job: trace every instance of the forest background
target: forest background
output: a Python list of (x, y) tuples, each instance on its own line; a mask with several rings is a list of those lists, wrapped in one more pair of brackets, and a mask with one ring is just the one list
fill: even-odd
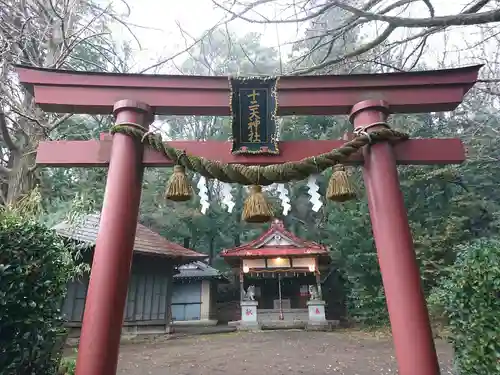
[[(107, 173), (104, 169), (65, 169), (37, 168), (34, 162), (38, 143), (45, 139), (94, 139), (112, 125), (112, 117), (43, 113), (33, 104), (33, 98), (20, 88), (13, 68), (13, 64), (26, 64), (40, 67), (89, 71), (217, 75), (354, 74), (448, 68), (483, 63), (479, 82), (467, 95), (463, 104), (454, 112), (392, 116), (393, 127), (410, 133), (412, 137), (461, 137), (468, 149), (468, 161), (460, 166), (432, 167), (418, 166), (400, 167), (400, 176), (426, 293), (430, 295), (439, 282), (450, 274), (459, 249), (476, 239), (497, 239), (500, 209), (499, 136), (499, 28), (500, 14), (498, 1), (478, 0), (468, 2), (450, 13), (443, 1), (433, 5), (429, 0), (371, 1), (328, 1), (306, 0), (286, 3), (274, 1), (211, 2), (225, 16), (200, 35), (193, 36), (179, 24), (175, 25), (184, 46), (174, 53), (158, 56), (147, 66), (137, 60), (142, 46), (136, 31), (148, 28), (130, 22), (131, 14), (125, 3), (94, 0), (0, 0), (0, 205), (8, 207), (39, 186), (45, 213), (44, 221), (49, 226), (59, 223), (75, 210), (100, 211)], [(328, 245), (332, 259), (332, 266), (340, 277), (350, 319), (370, 324), (382, 324), (388, 319), (360, 171), (351, 170), (360, 188), (360, 199), (340, 205), (327, 202), (318, 213), (312, 212), (305, 182), (289, 184), (292, 211), (283, 218), (287, 227), (298, 235)], [(148, 169), (144, 177), (140, 221), (167, 238), (207, 254), (214, 266), (224, 269), (224, 264), (217, 255), (221, 249), (239, 245), (256, 237), (264, 227), (244, 223), (240, 219), (245, 187), (233, 186), (236, 208), (229, 214), (220, 203), (217, 184), (209, 184), (211, 207), (206, 215), (201, 214), (198, 200), (175, 204), (164, 201), (163, 194), (171, 169)], [(167, 139), (227, 140), (232, 133), (227, 117), (157, 117), (153, 127)], [(345, 117), (284, 117), (280, 121), (280, 140), (301, 139), (336, 139), (353, 129)], [(277, 45), (271, 46), (261, 32), (240, 33), (235, 21), (255, 26), (276, 27)], [(296, 26), (297, 38), (279, 44), (278, 27), (283, 24)], [(320, 179), (320, 193), (324, 196), (328, 175)], [(270, 192), (271, 197), (280, 211), (276, 193)]]

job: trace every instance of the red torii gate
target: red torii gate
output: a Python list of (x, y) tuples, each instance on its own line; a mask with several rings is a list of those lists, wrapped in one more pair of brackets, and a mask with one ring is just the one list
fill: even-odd
[[(135, 231), (139, 207), (143, 167), (173, 165), (164, 155), (146, 148), (131, 137), (118, 133), (112, 137), (101, 136), (101, 140), (40, 142), (36, 162), (43, 166), (63, 167), (78, 166), (110, 166), (84, 316), (77, 363), (77, 375), (110, 375), (116, 373), (120, 335), (129, 277)], [(439, 369), (412, 239), (395, 164), (453, 164), (465, 161), (465, 151), (459, 139), (412, 139), (393, 146), (385, 142), (370, 146), (350, 159), (350, 164), (362, 164), (374, 237), (379, 259), (400, 375), (437, 375)], [(92, 73), (50, 70), (18, 66), (17, 71), (23, 85), (34, 95), (36, 103), (46, 111), (66, 113), (114, 114), (117, 124), (130, 122), (149, 127), (155, 114), (168, 115), (229, 115), (229, 84), (226, 77), (168, 76)], [(330, 115), (349, 114), (355, 128), (385, 121), (390, 113), (432, 112), (453, 110), (461, 103), (465, 94), (475, 84), (480, 66), (448, 70), (368, 75), (283, 77), (279, 81), (279, 115)], [(342, 145), (342, 140), (328, 141), (300, 141), (280, 143), (281, 154), (276, 156), (253, 156), (231, 155), (229, 142), (193, 141), (169, 142), (173, 146), (193, 154), (230, 163), (253, 164), (271, 164), (297, 160), (329, 151)]]

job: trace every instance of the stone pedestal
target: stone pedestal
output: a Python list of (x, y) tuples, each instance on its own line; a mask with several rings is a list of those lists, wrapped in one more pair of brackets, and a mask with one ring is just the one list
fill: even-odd
[(241, 301), (241, 315), (240, 328), (245, 329), (258, 329), (257, 309), (258, 303), (257, 301), (253, 301)]
[(323, 325), (327, 323), (325, 315), (325, 301), (321, 300), (311, 300), (307, 302), (308, 312), (309, 324), (314, 325)]

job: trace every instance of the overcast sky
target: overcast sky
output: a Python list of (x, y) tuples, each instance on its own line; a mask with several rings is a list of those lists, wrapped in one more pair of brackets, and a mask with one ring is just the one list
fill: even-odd
[[(136, 58), (140, 61), (140, 65), (145, 65), (156, 60), (160, 56), (170, 56), (186, 48), (186, 41), (190, 41), (188, 36), (183, 37), (180, 29), (193, 38), (198, 37), (226, 17), (223, 11), (215, 7), (211, 0), (180, 0), (173, 1), (151, 0), (130, 0), (131, 14), (129, 18), (130, 23), (143, 27), (134, 27), (134, 34), (140, 39), (142, 50), (136, 52)], [(256, 25), (235, 19), (230, 26), (230, 30), (240, 35), (255, 31), (264, 34), (263, 41), (265, 45), (274, 46), (295, 40), (298, 33), (294, 24), (280, 25), (279, 30), (273, 25)], [(121, 29), (126, 38), (130, 38), (130, 34)], [(137, 42), (133, 45), (137, 49)]]
[[(186, 41), (182, 36), (178, 25), (193, 38), (198, 37), (225, 17), (224, 11), (215, 7), (211, 0), (178, 0), (174, 1), (156, 0), (127, 0), (132, 10), (128, 22), (143, 27), (134, 27), (134, 32), (140, 41), (141, 50), (137, 43), (133, 43), (137, 65), (134, 70), (138, 71), (142, 67), (148, 66), (160, 57), (171, 56), (186, 48)], [(282, 45), (295, 40), (303, 34), (303, 29), (298, 29), (296, 24), (280, 24), (278, 28), (274, 25), (251, 24), (240, 20), (235, 20), (230, 23), (230, 30), (238, 34), (243, 35), (249, 32), (259, 32), (263, 34), (262, 42), (267, 45), (272, 46)], [(430, 64), (435, 63), (442, 58), (445, 43), (448, 51), (465, 49), (465, 40), (470, 44), (480, 37), (474, 30), (463, 28), (448, 32), (446, 41), (440, 36), (432, 38), (430, 51), (425, 57)], [(455, 13), (465, 7), (471, 1), (465, 0), (433, 0), (437, 15), (446, 15)], [(428, 13), (423, 2), (418, 2), (403, 14), (393, 14), (398, 15), (417, 17), (427, 17)], [(462, 52), (448, 55), (448, 60), (459, 60), (462, 65), (471, 63)], [(275, 6), (270, 6), (264, 9), (258, 8), (268, 16), (272, 18), (278, 11)], [(375, 25), (362, 31), (366, 34), (377, 33)], [(116, 9), (125, 9), (118, 0), (112, 0)], [(123, 37), (130, 39), (130, 34), (123, 29), (119, 29)], [(280, 0), (274, 4), (286, 4), (292, 1)], [(287, 48), (282, 48), (284, 56), (287, 52)], [(182, 56), (177, 60), (182, 60), (186, 56)], [(109, 0), (101, 0), (108, 4)], [(386, 0), (391, 3), (395, 0)]]

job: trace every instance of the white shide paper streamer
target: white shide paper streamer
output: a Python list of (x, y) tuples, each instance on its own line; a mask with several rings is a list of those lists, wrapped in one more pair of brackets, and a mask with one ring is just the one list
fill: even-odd
[(200, 177), (197, 184), (197, 188), (199, 189), (199, 193), (198, 194), (200, 198), (201, 209), (201, 213), (205, 216), (206, 212), (210, 205), (208, 198), (208, 189), (206, 183), (206, 179), (204, 176), (200, 176)]
[(221, 197), (222, 195), (221, 203), (223, 203), (227, 208), (227, 212), (231, 213), (235, 205), (232, 194), (232, 186), (228, 183), (223, 182), (225, 183), (221, 183)]
[(290, 199), (288, 195), (288, 191), (285, 185), (283, 184), (277, 184), (276, 189), (278, 191), (279, 195), (279, 199), (281, 200), (281, 204), (283, 208), (283, 215), (287, 215), (290, 211), (291, 210)]
[(312, 209), (314, 212), (318, 212), (322, 206), (323, 204), (321, 200), (321, 195), (318, 193), (319, 187), (317, 183), (317, 176), (315, 175), (310, 175), (308, 179), (307, 185), (309, 188), (308, 193), (310, 196), (310, 201), (312, 205)]

